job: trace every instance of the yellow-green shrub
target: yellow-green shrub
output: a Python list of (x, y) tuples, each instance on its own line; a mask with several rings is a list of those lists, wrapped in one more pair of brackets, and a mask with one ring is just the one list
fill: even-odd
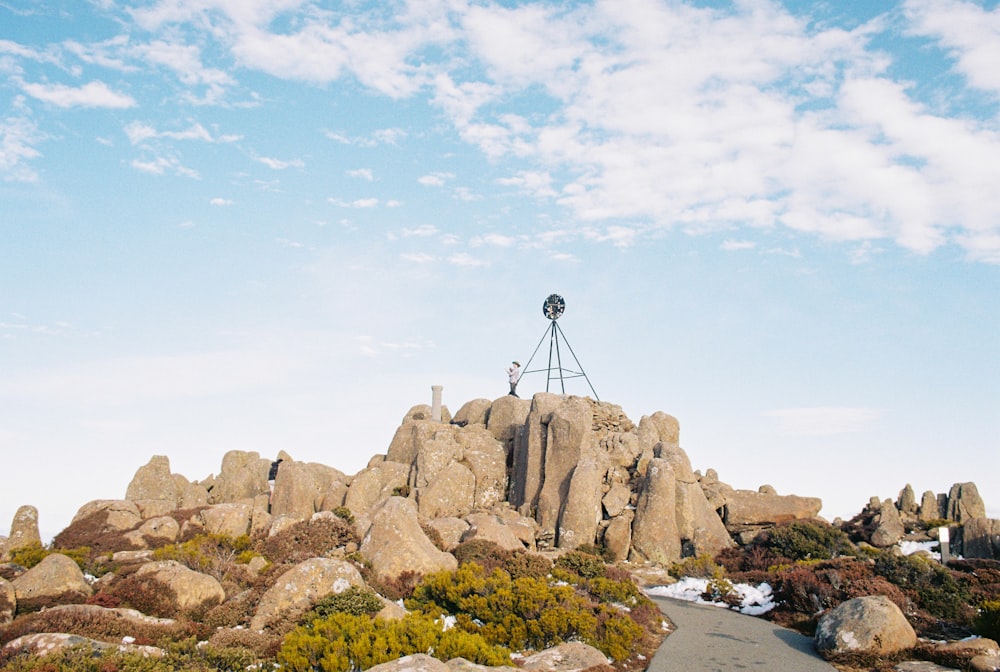
[(996, 640), (1000, 639), (1000, 600), (991, 600), (983, 603), (980, 607), (975, 622), (975, 629), (976, 633), (984, 637)]
[(501, 647), (490, 645), (481, 636), (454, 628), (445, 631), (441, 623), (424, 614), (408, 614), (401, 620), (391, 621), (342, 613), (336, 613), (297, 628), (287, 635), (278, 654), (278, 661), (282, 668), (291, 672), (346, 672), (353, 669), (364, 669), (408, 655), (419, 653), (430, 654), (442, 660), (461, 657), (478, 664), (493, 666), (510, 664), (509, 651)]

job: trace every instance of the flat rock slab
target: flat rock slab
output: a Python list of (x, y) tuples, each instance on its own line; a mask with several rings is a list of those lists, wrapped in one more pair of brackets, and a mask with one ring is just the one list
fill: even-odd
[(735, 670), (755, 670), (770, 672), (837, 672), (835, 668), (820, 657), (816, 652), (811, 638), (756, 617), (748, 616), (723, 608), (697, 604), (669, 598), (652, 597), (676, 628), (665, 640), (650, 663), (649, 672), (669, 672), (679, 670), (686, 672), (731, 672)]

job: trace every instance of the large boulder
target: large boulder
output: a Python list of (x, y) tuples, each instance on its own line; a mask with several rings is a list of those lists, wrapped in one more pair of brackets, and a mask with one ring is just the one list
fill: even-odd
[[(122, 652), (139, 654), (144, 658), (158, 658), (166, 655), (163, 650), (152, 646), (120, 643), (113, 644), (77, 635), (66, 633), (30, 633), (17, 638), (5, 644), (2, 650), (3, 656), (7, 658), (20, 654), (28, 654), (41, 657), (69, 648), (80, 649), (88, 648), (95, 656), (109, 649), (115, 649)], [(53, 669), (47, 667), (43, 669)]]
[(662, 441), (654, 447), (654, 454), (664, 460), (670, 465), (676, 479), (675, 502), (675, 512), (677, 532), (681, 541), (683, 555), (695, 555), (708, 554), (713, 556), (718, 552), (733, 545), (732, 539), (714, 506), (708, 499), (698, 477), (693, 471), (687, 454), (678, 446), (666, 441)]
[(322, 464), (298, 462), (288, 459), (283, 461), (276, 475), (274, 489), (271, 499), (271, 513), (275, 516), (285, 515), (304, 520), (320, 509), (327, 493), (349, 480), (347, 476), (340, 471)]
[(859, 655), (886, 656), (915, 647), (917, 640), (916, 634), (897, 605), (885, 596), (876, 595), (856, 598), (843, 602), (820, 618), (815, 635), (815, 645), (818, 652), (827, 659)]
[(610, 520), (603, 533), (603, 543), (613, 562), (617, 563), (627, 561), (632, 541), (632, 525), (634, 514), (631, 510), (627, 510)]
[(144, 521), (137, 529), (123, 535), (136, 549), (146, 549), (152, 545), (164, 542), (172, 543), (180, 536), (180, 526), (174, 518), (169, 516), (161, 516)]
[(220, 583), (213, 577), (193, 570), (173, 560), (145, 563), (135, 572), (135, 576), (148, 577), (169, 587), (176, 594), (176, 606), (178, 610), (194, 612), (201, 611), (219, 604), (225, 600), (225, 592)]
[(364, 530), (373, 511), (390, 497), (406, 488), (408, 484), (410, 465), (392, 461), (382, 461), (361, 471), (352, 479), (344, 499), (344, 505), (357, 517), (359, 530)]
[(461, 537), (462, 542), (478, 539), (492, 542), (507, 550), (523, 550), (525, 545), (511, 526), (507, 524), (499, 515), (480, 512), (471, 514), (465, 517), (468, 528)]
[(1000, 519), (992, 519), (981, 517), (967, 520), (964, 525), (962, 534), (963, 544), (963, 556), (970, 558), (1000, 559)]
[(741, 526), (754, 525), (772, 525), (795, 520), (816, 518), (822, 506), (822, 502), (819, 498), (790, 495), (784, 496), (766, 492), (758, 492), (746, 490), (734, 490), (726, 494), (724, 521), (727, 528), (731, 531), (738, 530)]
[(375, 574), (380, 577), (395, 578), (407, 571), (423, 574), (457, 569), (457, 561), (451, 554), (438, 550), (421, 528), (415, 502), (401, 497), (391, 497), (376, 510), (360, 548), (361, 555), (369, 561)]
[(947, 519), (961, 523), (974, 518), (986, 518), (985, 505), (974, 482), (954, 484), (950, 490), (947, 501)]
[(460, 426), (479, 425), (486, 426), (489, 417), (491, 406), (493, 402), (488, 399), (480, 398), (465, 403), (458, 411), (451, 420), (452, 424)]
[(83, 573), (77, 564), (67, 556), (57, 553), (52, 553), (44, 558), (40, 563), (14, 579), (12, 583), (18, 605), (30, 604), (38, 606), (47, 606), (52, 602), (67, 602), (82, 601), (92, 594), (93, 590), (86, 580)]
[(267, 480), (271, 461), (262, 457), (256, 452), (232, 450), (224, 454), (219, 475), (215, 478), (210, 493), (210, 503), (238, 502), (268, 492)]
[(203, 510), (198, 514), (201, 523), (208, 533), (237, 537), (249, 534), (253, 513), (253, 500), (245, 500), (240, 502), (230, 502), (213, 505)]
[(940, 498), (932, 491), (925, 491), (922, 496), (918, 514), (920, 520), (926, 522), (943, 519), (945, 519), (947, 514), (947, 510), (942, 510), (942, 503), (945, 503), (943, 496)]
[(632, 529), (632, 548), (629, 559), (664, 563), (676, 562), (681, 556), (681, 546), (676, 517), (676, 479), (671, 464), (662, 458), (652, 458), (648, 464), (646, 476), (641, 484)]
[(493, 401), (490, 407), (486, 425), (488, 430), (494, 438), (502, 443), (506, 449), (510, 449), (516, 436), (526, 421), (530, 411), (533, 407), (534, 400), (521, 399), (508, 394)]
[(94, 532), (103, 532), (131, 530), (143, 520), (143, 516), (138, 506), (135, 502), (127, 500), (94, 500), (83, 505), (77, 512), (70, 524), (71, 527), (86, 521), (99, 524), (99, 529), (95, 529)]
[(145, 500), (161, 500), (169, 502), (176, 509), (181, 499), (181, 490), (178, 486), (178, 481), (171, 473), (169, 459), (165, 456), (157, 455), (152, 457), (148, 463), (137, 470), (133, 478), (127, 487), (125, 499), (134, 502)]
[(870, 543), (874, 546), (880, 548), (887, 548), (896, 544), (903, 538), (905, 531), (902, 519), (899, 512), (891, 499), (886, 499), (882, 504), (876, 519), (876, 526), (871, 535)]
[(332, 594), (339, 594), (351, 587), (365, 588), (365, 583), (359, 572), (351, 563), (341, 560), (317, 557), (299, 563), (281, 575), (274, 584), (262, 597), (250, 624), (252, 630), (259, 631), (278, 621), (285, 619), (294, 619), (303, 614), (320, 600)]
[(36, 507), (29, 505), (25, 505), (18, 508), (12, 520), (9, 537), (0, 544), (0, 560), (9, 561), (12, 553), (17, 550), (33, 546), (41, 546), (41, 540), (38, 528), (38, 512)]

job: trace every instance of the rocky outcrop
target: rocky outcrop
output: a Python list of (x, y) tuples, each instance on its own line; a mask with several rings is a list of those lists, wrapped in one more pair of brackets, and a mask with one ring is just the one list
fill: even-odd
[(123, 535), (137, 549), (149, 548), (151, 544), (155, 544), (165, 542), (170, 543), (176, 541), (180, 533), (180, 526), (174, 518), (169, 516), (161, 516), (144, 521), (137, 529)]
[(376, 510), (360, 548), (361, 555), (370, 563), (375, 574), (380, 577), (397, 577), (407, 571), (423, 574), (457, 569), (457, 561), (451, 554), (438, 550), (422, 529), (419, 522), (416, 505), (412, 500), (400, 497), (391, 497)]
[(508, 525), (500, 516), (494, 514), (480, 513), (474, 513), (467, 516), (465, 520), (467, 527), (461, 537), (462, 542), (469, 541), (475, 539), (490, 541), (507, 550), (523, 550), (525, 545), (512, 527)]
[(284, 618), (293, 620), (307, 611), (320, 600), (332, 594), (339, 594), (353, 586), (361, 588), (366, 587), (365, 583), (357, 569), (347, 561), (325, 558), (312, 558), (296, 565), (280, 576), (274, 584), (262, 597), (250, 624), (252, 630), (259, 631)]
[(466, 402), (452, 418), (451, 423), (460, 426), (479, 425), (486, 426), (489, 418), (491, 407), (493, 402), (488, 399), (481, 398)]
[(126, 652), (136, 652), (147, 658), (152, 657), (162, 657), (165, 653), (156, 647), (131, 644), (111, 644), (85, 637), (66, 633), (34, 633), (19, 637), (7, 643), (2, 650), (5, 657), (17, 654), (31, 654), (42, 657), (66, 648), (88, 648), (96, 654), (107, 649), (115, 649)]
[(100, 526), (102, 531), (120, 531), (131, 530), (142, 521), (143, 517), (139, 508), (135, 502), (124, 500), (94, 500), (83, 505), (78, 511), (71, 522), (71, 526), (86, 520), (101, 520)]
[(816, 631), (815, 642), (817, 651), (827, 659), (859, 654), (885, 656), (914, 647), (917, 642), (916, 634), (899, 608), (888, 597), (878, 595), (854, 598), (842, 603), (820, 618)]
[(199, 522), (208, 533), (237, 537), (249, 534), (253, 515), (253, 500), (245, 500), (241, 502), (224, 503), (211, 506), (201, 511), (198, 515)]
[(349, 480), (347, 476), (338, 470), (328, 466), (315, 463), (295, 462), (289, 458), (283, 461), (277, 472), (270, 507), (271, 514), (275, 516), (288, 516), (303, 520), (310, 518), (314, 512), (319, 511), (328, 493), (345, 484)]
[(57, 553), (52, 553), (44, 558), (40, 563), (12, 581), (17, 603), (30, 603), (42, 606), (57, 601), (63, 603), (83, 600), (93, 592), (78, 565), (67, 556)]
[(36, 507), (29, 505), (25, 505), (18, 508), (12, 520), (9, 537), (0, 544), (0, 561), (10, 561), (11, 553), (17, 550), (33, 546), (42, 546), (38, 528), (38, 512)]
[(420, 653), (406, 656), (368, 668), (367, 672), (449, 672), (448, 666), (443, 662), (427, 654)]
[(181, 611), (198, 612), (219, 604), (225, 599), (225, 592), (220, 583), (213, 577), (193, 570), (173, 560), (145, 563), (135, 572), (136, 576), (151, 578), (172, 590), (176, 596), (176, 608)]

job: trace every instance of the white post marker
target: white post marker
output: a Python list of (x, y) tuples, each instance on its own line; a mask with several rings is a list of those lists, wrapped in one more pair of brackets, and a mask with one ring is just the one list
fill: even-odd
[(949, 528), (943, 526), (938, 529), (938, 534), (940, 547), (941, 561), (946, 566), (950, 559), (949, 538)]
[(431, 419), (436, 422), (442, 422), (442, 394), (443, 386), (439, 385), (431, 385), (432, 396)]

